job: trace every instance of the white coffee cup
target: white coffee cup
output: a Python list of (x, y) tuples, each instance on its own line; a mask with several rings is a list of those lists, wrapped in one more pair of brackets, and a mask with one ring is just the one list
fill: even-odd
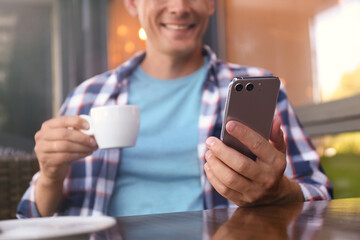
[(140, 120), (140, 111), (138, 107), (131, 105), (115, 105), (113, 106), (107, 106), (95, 107), (90, 110), (90, 115), (79, 115), (83, 118), (89, 122), (90, 129), (81, 131), (88, 135), (94, 135), (96, 141), (100, 149), (115, 148), (119, 148), (130, 147), (135, 146), (139, 130)]

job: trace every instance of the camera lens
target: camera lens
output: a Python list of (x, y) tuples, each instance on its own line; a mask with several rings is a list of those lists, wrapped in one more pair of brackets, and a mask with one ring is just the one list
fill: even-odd
[(243, 85), (241, 84), (237, 84), (235, 88), (237, 92), (238, 91), (241, 91), (243, 89)]
[(248, 83), (246, 86), (246, 90), (248, 91), (252, 91), (254, 89), (254, 85), (252, 83)]

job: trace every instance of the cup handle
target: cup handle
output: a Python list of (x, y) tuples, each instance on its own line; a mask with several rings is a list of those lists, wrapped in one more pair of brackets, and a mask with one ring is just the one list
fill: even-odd
[(88, 115), (82, 115), (84, 114), (80, 115), (80, 117), (86, 120), (89, 124), (89, 129), (87, 130), (81, 129), (80, 131), (90, 136), (93, 135), (94, 135), (93, 121), (91, 117)]

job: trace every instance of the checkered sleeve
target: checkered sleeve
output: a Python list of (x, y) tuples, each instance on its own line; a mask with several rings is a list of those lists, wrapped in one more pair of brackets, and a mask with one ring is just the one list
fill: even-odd
[(329, 180), (325, 174), (320, 162), (320, 159), (306, 132), (301, 125), (286, 95), (285, 87), (282, 84), (279, 94), (276, 114), (281, 117), (284, 136), (287, 146), (287, 166), (285, 171), (285, 175), (300, 185), (303, 194), (306, 201), (329, 199), (333, 198), (332, 186)]
[(30, 218), (41, 217), (36, 206), (34, 198), (35, 187), (36, 181), (38, 177), (38, 173), (33, 176), (33, 177), (29, 187), (24, 194), (21, 200), (18, 205), (17, 212), (16, 216), (18, 217), (16, 218)]

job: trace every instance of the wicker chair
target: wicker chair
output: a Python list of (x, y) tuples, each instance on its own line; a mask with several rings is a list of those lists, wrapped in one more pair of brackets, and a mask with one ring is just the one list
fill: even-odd
[(20, 155), (0, 156), (0, 211), (0, 219), (7, 219), (16, 218), (16, 212), (17, 206), (22, 196), (27, 188), (32, 177), (39, 169), (38, 162), (35, 155), (30, 154), (28, 155)]

